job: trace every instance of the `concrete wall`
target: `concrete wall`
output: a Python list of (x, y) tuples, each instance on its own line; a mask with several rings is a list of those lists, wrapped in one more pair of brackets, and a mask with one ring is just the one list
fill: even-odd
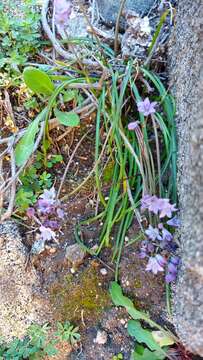
[(179, 170), (178, 179), (179, 198), (182, 215), (181, 248), (183, 263), (175, 292), (174, 311), (174, 321), (178, 334), (188, 349), (203, 356), (203, 0), (179, 0), (179, 5), (176, 23), (170, 49), (169, 64), (171, 83), (173, 92), (176, 98), (177, 106), (177, 121), (179, 146), (178, 163)]

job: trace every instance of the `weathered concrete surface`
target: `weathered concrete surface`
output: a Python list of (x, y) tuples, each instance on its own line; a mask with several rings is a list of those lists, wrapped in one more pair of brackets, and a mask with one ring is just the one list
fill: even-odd
[(179, 336), (186, 346), (193, 352), (203, 356), (203, 230), (202, 226), (203, 222), (203, 4), (202, 0), (179, 0), (179, 6), (177, 18), (177, 22), (171, 48), (170, 61), (171, 85), (176, 98), (177, 106), (177, 121), (179, 145), (178, 165), (179, 169), (178, 180), (179, 197), (182, 214), (181, 247), (183, 265), (182, 270), (179, 276), (175, 292), (174, 315), (174, 321)]
[(17, 225), (13, 221), (9, 221), (2, 224), (0, 224), (0, 334), (6, 341), (10, 341), (14, 337), (23, 337), (26, 333), (27, 329), (31, 323), (37, 323), (42, 324), (51, 320), (50, 306), (44, 293), (42, 296), (42, 291), (40, 285), (40, 280), (36, 272), (32, 266), (27, 272), (26, 269), (27, 250), (23, 244)]
[[(120, 4), (120, 0), (97, 0), (98, 7), (101, 15), (105, 22), (109, 24), (110, 25), (114, 24), (116, 21)], [(127, 0), (125, 6), (125, 10), (132, 10), (137, 12), (138, 14), (143, 15), (147, 13), (153, 5), (155, 2), (155, 0)]]

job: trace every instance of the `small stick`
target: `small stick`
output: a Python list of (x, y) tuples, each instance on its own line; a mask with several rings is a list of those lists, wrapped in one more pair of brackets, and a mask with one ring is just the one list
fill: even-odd
[(118, 14), (116, 23), (115, 36), (114, 46), (114, 50), (117, 55), (118, 52), (118, 40), (119, 30), (120, 20), (122, 13), (123, 10), (126, 2), (126, 0), (121, 0)]

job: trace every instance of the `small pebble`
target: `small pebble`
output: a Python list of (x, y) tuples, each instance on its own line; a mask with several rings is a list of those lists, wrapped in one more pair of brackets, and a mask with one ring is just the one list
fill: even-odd
[(107, 340), (107, 333), (104, 331), (98, 331), (97, 334), (96, 338), (94, 342), (98, 344), (102, 345), (106, 344)]
[(105, 268), (102, 268), (100, 271), (100, 273), (104, 276), (106, 276), (108, 272), (107, 271)]

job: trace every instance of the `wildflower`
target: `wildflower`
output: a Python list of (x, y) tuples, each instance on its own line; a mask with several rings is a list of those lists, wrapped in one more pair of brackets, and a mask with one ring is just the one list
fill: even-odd
[(39, 229), (41, 233), (41, 237), (43, 241), (47, 241), (46, 240), (48, 241), (52, 239), (55, 240), (55, 236), (56, 236), (55, 232), (49, 228), (42, 225)]
[(170, 218), (172, 216), (172, 212), (174, 212), (178, 210), (175, 208), (175, 204), (171, 204), (169, 203), (169, 199), (159, 199), (159, 207), (160, 213), (159, 217), (162, 218), (166, 216)]
[(156, 275), (159, 272), (163, 272), (164, 270), (163, 266), (165, 265), (166, 261), (164, 257), (159, 254), (158, 254), (154, 257), (150, 257), (146, 268), (146, 271), (151, 271), (152, 273)]
[(167, 241), (171, 241), (173, 238), (172, 234), (166, 229), (164, 227), (162, 230), (162, 240)]
[(180, 261), (179, 257), (175, 256), (171, 257), (168, 264), (166, 276), (165, 277), (165, 281), (168, 283), (170, 283), (176, 280), (177, 275), (178, 271), (178, 266), (180, 262)]
[(55, 9), (55, 21), (57, 25), (59, 25), (64, 26), (64, 25), (70, 16), (72, 11), (72, 6), (70, 1), (62, 0), (56, 0), (54, 1)]
[(56, 200), (55, 197), (56, 197), (56, 193), (54, 187), (53, 187), (49, 190), (45, 189), (43, 193), (43, 194), (40, 195), (40, 198), (37, 203), (40, 211), (41, 212), (45, 214), (49, 214), (53, 212), (54, 212)]
[(159, 230), (157, 228), (153, 228), (150, 224), (148, 228), (145, 232), (145, 234), (150, 238), (148, 239), (154, 240), (159, 239), (157, 240), (162, 240), (161, 235), (160, 237)]
[(177, 276), (177, 274), (173, 273), (167, 273), (165, 277), (165, 279), (166, 283), (170, 283), (175, 281)]
[(140, 122), (136, 121), (134, 122), (130, 122), (128, 125), (128, 129), (130, 130), (134, 130), (138, 127), (139, 123)]
[(40, 198), (48, 201), (52, 204), (54, 203), (56, 195), (56, 192), (54, 187), (52, 187), (52, 188), (48, 190), (46, 188), (43, 193), (44, 194), (42, 194), (39, 196)]
[(144, 114), (146, 116), (153, 114), (156, 112), (155, 107), (157, 103), (158, 102), (150, 102), (149, 98), (148, 97), (143, 101), (138, 102), (138, 110), (139, 112)]
[(181, 226), (181, 222), (179, 218), (178, 220), (178, 217), (174, 216), (176, 217), (174, 217), (171, 219), (167, 221), (167, 223), (168, 225), (173, 227), (177, 227), (177, 228)]
[(50, 228), (54, 230), (58, 230), (60, 227), (59, 222), (56, 220), (45, 220), (43, 224), (43, 226)]
[(175, 265), (179, 265), (180, 263), (180, 258), (178, 256), (174, 256), (170, 258), (170, 262), (171, 262)]
[(158, 198), (156, 195), (150, 196), (152, 195), (146, 195), (142, 198), (141, 203), (141, 210), (143, 210), (147, 209), (157, 215), (159, 211), (159, 217), (162, 218), (166, 216), (170, 218), (171, 217), (173, 212), (177, 211), (176, 207), (175, 209), (175, 204), (170, 204), (169, 199), (162, 198)]

